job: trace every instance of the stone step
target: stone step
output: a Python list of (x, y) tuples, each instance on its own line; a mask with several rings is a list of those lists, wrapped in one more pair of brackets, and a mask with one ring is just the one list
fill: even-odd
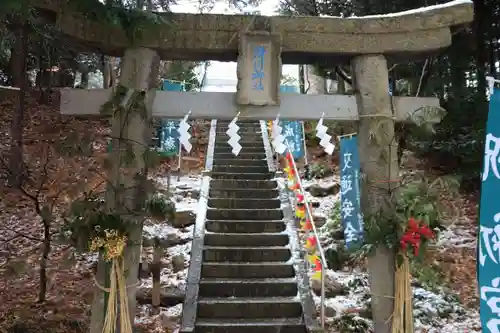
[(296, 318), (302, 316), (302, 306), (298, 298), (292, 297), (249, 298), (240, 297), (222, 298), (210, 298), (200, 297), (198, 303), (197, 318), (245, 318)]
[(230, 153), (215, 153), (214, 155), (214, 159), (218, 158), (223, 159), (230, 159), (234, 158), (243, 159), (266, 159), (266, 153), (264, 152), (253, 153), (251, 152), (245, 152), (241, 151), (236, 157), (234, 154)]
[(226, 247), (235, 246), (246, 247), (244, 246), (253, 247), (283, 246), (289, 244), (289, 238), (287, 234), (283, 233), (218, 233), (206, 232), (204, 240), (204, 245), (209, 246), (224, 246)]
[(241, 220), (237, 221), (231, 220), (207, 220), (205, 224), (206, 229), (211, 232), (232, 233), (273, 233), (282, 232), (286, 230), (286, 225), (284, 221), (280, 220)]
[(278, 278), (295, 277), (295, 272), (292, 263), (276, 262), (257, 262), (253, 263), (223, 262), (204, 262), (202, 265), (202, 269), (201, 276), (208, 278), (238, 278), (249, 279), (253, 278), (257, 279), (262, 278)]
[[(227, 144), (228, 145), (220, 146), (214, 146), (214, 152), (215, 154), (219, 153), (223, 153), (232, 154), (232, 150), (233, 148)], [(264, 147), (262, 146), (258, 146), (260, 147), (245, 147), (245, 148), (241, 150), (240, 154), (243, 153), (260, 153), (264, 152)]]
[(211, 172), (211, 178), (217, 180), (252, 180), (256, 181), (271, 180), (275, 178), (275, 174), (271, 172), (265, 173), (246, 173), (238, 174), (229, 172)]
[(245, 188), (227, 189), (215, 189), (211, 188), (209, 192), (209, 197), (216, 198), (246, 198), (267, 199), (271, 199), (279, 197), (279, 191), (276, 189), (252, 189), (250, 190)]
[(234, 247), (212, 246), (204, 246), (203, 253), (203, 261), (210, 261), (247, 262), (272, 261), (285, 262), (290, 259), (291, 253), (289, 248), (280, 246), (258, 247)]
[[(210, 183), (210, 190), (218, 190), (222, 189), (227, 190), (239, 190), (252, 191), (256, 189), (261, 190), (277, 190), (277, 180), (268, 180), (264, 179), (258, 180), (227, 179), (218, 178), (220, 179), (213, 178), (213, 172), (212, 175), (212, 179)], [(223, 173), (217, 173), (222, 177)]]
[(214, 165), (212, 168), (212, 172), (229, 173), (239, 173), (237, 174), (244, 173), (269, 173), (269, 168), (266, 164), (266, 166), (252, 166), (244, 165), (246, 166), (234, 165)]
[[(236, 123), (238, 126), (249, 125), (253, 125), (257, 126), (258, 124), (260, 127), (260, 120), (248, 119), (243, 118), (239, 118)], [(223, 125), (227, 125), (226, 126), (230, 123), (231, 123), (232, 119), (228, 120), (218, 120), (217, 122), (217, 126)]]
[[(237, 127), (256, 127), (260, 128), (260, 126), (261, 126), (259, 121), (253, 121), (255, 120), (249, 121), (245, 121), (241, 119), (237, 119), (239, 120), (235, 123), (239, 126)], [(221, 128), (225, 127), (227, 128), (231, 122), (230, 120), (218, 120), (217, 123), (217, 128)]]
[(239, 199), (233, 198), (229, 199), (225, 198), (208, 198), (208, 207), (214, 208), (231, 209), (276, 209), (281, 207), (281, 200), (277, 199)]
[(238, 158), (230, 159), (224, 159), (214, 158), (213, 163), (214, 166), (218, 165), (231, 166), (259, 166), (268, 167), (268, 163), (267, 160), (263, 159), (236, 159)]
[[(253, 127), (251, 128), (256, 128), (260, 129), (261, 127), (260, 123), (256, 122), (241, 122), (239, 119), (236, 123), (236, 125), (240, 128), (248, 128)], [(217, 124), (217, 129), (222, 128), (229, 128), (230, 121), (222, 123), (219, 123), (219, 120)]]
[[(264, 149), (264, 145), (262, 140), (241, 140), (238, 142), (242, 147), (242, 151), (246, 149), (247, 148), (259, 148), (263, 150)], [(231, 147), (227, 142), (227, 140), (223, 139), (219, 139), (218, 141), (216, 138), (214, 146), (217, 147)]]
[(206, 319), (204, 318), (196, 322), (195, 332), (198, 333), (274, 333), (306, 333), (307, 331), (305, 326), (301, 317), (296, 318), (268, 318), (246, 319), (232, 319), (228, 320), (216, 319)]
[[(240, 140), (243, 141), (258, 141), (262, 142), (262, 134), (259, 130), (259, 132), (245, 132), (239, 131), (238, 134), (240, 136)], [(215, 141), (216, 143), (221, 141), (226, 142), (230, 139), (230, 137), (225, 131), (223, 132), (217, 132)]]
[[(261, 128), (260, 125), (256, 126), (248, 125), (239, 128), (238, 133), (254, 133), (261, 132)], [(216, 133), (223, 133), (225, 134), (229, 128), (226, 124), (225, 126), (218, 126), (216, 130)]]
[(207, 208), (206, 218), (210, 220), (275, 220), (279, 220), (283, 219), (283, 212), (279, 209), (219, 209)]
[(295, 278), (289, 278), (253, 279), (221, 279), (205, 278), (200, 281), (199, 292), (200, 297), (277, 297), (296, 296), (298, 293), (297, 282)]
[[(260, 120), (250, 119), (243, 118), (239, 118), (236, 123), (238, 126), (243, 125), (249, 124), (260, 125)], [(217, 122), (217, 126), (224, 124), (228, 125), (233, 119), (228, 120), (224, 119), (225, 120), (218, 120)]]

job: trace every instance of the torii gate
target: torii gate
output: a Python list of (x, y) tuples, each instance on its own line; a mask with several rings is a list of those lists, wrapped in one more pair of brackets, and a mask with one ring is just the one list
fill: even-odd
[[(363, 195), (363, 213), (377, 212), (398, 174), (395, 142), (384, 146), (377, 145), (370, 137), (374, 122), (378, 122), (387, 137), (392, 139), (394, 132), (394, 121), (411, 121), (416, 109), (439, 106), (437, 98), (389, 97), (387, 58), (402, 60), (426, 56), (451, 45), (450, 27), (471, 22), (473, 18), (472, 1), (460, 0), (419, 10), (387, 15), (351, 18), (315, 17), (269, 17), (244, 15), (180, 14), (166, 14), (175, 25), (155, 26), (143, 31), (143, 36), (132, 49), (124, 31), (89, 21), (76, 13), (71, 16), (65, 8), (65, 0), (30, 0), (39, 7), (57, 14), (56, 26), (67, 36), (88, 46), (96, 47), (104, 54), (123, 57), (121, 83), (127, 89), (145, 91), (149, 116), (174, 118), (184, 116), (189, 109), (193, 118), (220, 119), (231, 119), (240, 111), (248, 119), (273, 120), (279, 112), (282, 119), (319, 119), (323, 114), (325, 119), (341, 121), (360, 120), (358, 137), (362, 171), (367, 182), (376, 181), (379, 173), (387, 174), (386, 181), (378, 187), (365, 187)], [(167, 60), (203, 60), (238, 61), (238, 89), (236, 93), (193, 92), (157, 92), (154, 82), (160, 58)], [(351, 62), (356, 96), (279, 94), (281, 64), (299, 64), (326, 63), (333, 64)], [(373, 316), (376, 333), (388, 333), (391, 325), (390, 318), (393, 311), (394, 277), (394, 254), (381, 247), (369, 261)], [(110, 98), (111, 90), (84, 90), (62, 89), (61, 94), (61, 113), (79, 115), (98, 114), (99, 107)], [(140, 152), (148, 141), (149, 125), (138, 115), (126, 123), (127, 138), (140, 144), (133, 148)], [(262, 72), (253, 78), (253, 52), (264, 47)], [(113, 121), (113, 131), (117, 133), (124, 128), (124, 120), (117, 116)], [(138, 248), (127, 253), (131, 266), (139, 262)], [(137, 278), (133, 269), (128, 274), (127, 285), (133, 285)], [(141, 240), (141, 229), (131, 231), (131, 238)], [(393, 157), (390, 161), (377, 158), (384, 152)], [(129, 297), (130, 308), (135, 310), (135, 297)], [(138, 163), (134, 166), (138, 172), (144, 169), (144, 164)], [(100, 333), (100, 327), (91, 327), (91, 333)], [(136, 180), (129, 177), (127, 181), (135, 185)], [(99, 310), (95, 310), (92, 316), (99, 316)], [(118, 177), (115, 169), (110, 175)], [(94, 306), (103, 306), (98, 301)]]

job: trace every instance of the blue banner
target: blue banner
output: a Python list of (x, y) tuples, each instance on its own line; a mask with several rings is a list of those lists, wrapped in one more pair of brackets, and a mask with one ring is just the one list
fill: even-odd
[(483, 333), (500, 333), (500, 207), (497, 200), (500, 196), (500, 174), (498, 169), (500, 148), (500, 91), (496, 88), (493, 93), (490, 97), (489, 112), (486, 130), (483, 169), (481, 176), (482, 181), (479, 222), (480, 226), (478, 243), (477, 259), (478, 267), (478, 282), (480, 298), (480, 316)]
[(163, 154), (168, 156), (173, 155), (178, 155), (180, 147), (178, 128), (181, 120), (165, 120), (162, 122), (161, 133), (160, 150)]
[(300, 90), (298, 86), (292, 85), (281, 85), (280, 88), (280, 92), (285, 93), (300, 93)]
[(340, 139), (340, 167), (341, 169), (340, 176), (341, 212), (341, 219), (344, 231), (346, 249), (353, 249), (362, 245), (363, 239), (363, 219), (361, 211), (360, 196), (360, 184), (359, 180), (360, 170), (360, 163), (358, 149), (357, 136), (345, 137)]
[[(180, 120), (164, 119), (161, 122), (161, 126), (158, 130), (159, 144), (159, 150), (163, 155), (168, 156), (178, 155), (180, 147), (179, 136), (177, 129), (179, 126)], [(171, 80), (163, 80), (162, 90), (167, 91), (184, 91), (184, 85), (180, 83), (169, 81)]]
[(280, 121), (280, 125), (282, 128), (282, 134), (284, 138), (283, 142), (288, 145), (292, 154), (295, 160), (301, 158), (305, 156), (305, 152), (303, 138), (303, 129), (301, 121)]
[(184, 84), (176, 82), (173, 82), (169, 80), (163, 80), (162, 90), (165, 91), (184, 91)]
[[(303, 123), (300, 121), (280, 121), (280, 125), (282, 128), (282, 135), (285, 137), (284, 142), (289, 146), (294, 159), (298, 159), (305, 156), (305, 147), (303, 129)], [(299, 87), (291, 85), (280, 85), (280, 91), (284, 93), (299, 93)]]

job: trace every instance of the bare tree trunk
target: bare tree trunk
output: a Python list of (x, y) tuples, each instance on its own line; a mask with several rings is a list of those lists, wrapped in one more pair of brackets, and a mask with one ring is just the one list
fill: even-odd
[(116, 58), (114, 57), (109, 57), (110, 69), (110, 87), (115, 87), (117, 84), (117, 71), (114, 69), (117, 67), (116, 64)]
[(101, 59), (102, 63), (103, 73), (103, 88), (106, 89), (112, 86), (111, 78), (111, 73), (112, 69), (110, 69), (109, 59), (107, 56), (103, 55), (102, 55)]
[(45, 302), (46, 298), (47, 286), (48, 282), (47, 275), (47, 265), (51, 248), (51, 237), (50, 228), (51, 222), (43, 219), (44, 237), (42, 247), (42, 253), (39, 266), (39, 275), (40, 285), (38, 299), (39, 303)]
[(80, 88), (83, 89), (88, 89), (89, 79), (89, 72), (87, 71), (83, 72), (81, 72), (81, 79)]
[(152, 277), (153, 281), (152, 294), (152, 305), (157, 311), (161, 304), (161, 280), (160, 282), (161, 274), (161, 260), (163, 253), (161, 246), (158, 241), (156, 241), (151, 268)]
[(13, 85), (20, 88), (16, 107), (16, 111), (13, 115), (10, 128), (11, 136), (11, 141), (9, 166), (11, 174), (10, 181), (10, 185), (17, 188), (21, 186), (23, 173), (23, 151), (22, 147), (23, 133), (23, 124), (25, 101), (25, 97), (27, 86), (26, 70), (27, 66), (26, 62), (28, 50), (28, 33), (27, 26), (22, 23), (17, 23), (15, 29), (15, 42), (14, 51), (11, 56), (12, 58), (11, 64), (12, 64)]
[(317, 75), (315, 67), (311, 65), (307, 65), (305, 71), (305, 89), (307, 94), (325, 94), (326, 92), (326, 87), (325, 80), (322, 76)]
[(345, 94), (346, 92), (346, 85), (345, 80), (338, 75), (336, 75), (337, 77), (337, 94)]
[(299, 65), (299, 82), (300, 92), (301, 94), (305, 94), (306, 93), (306, 89), (305, 72), (305, 65)]

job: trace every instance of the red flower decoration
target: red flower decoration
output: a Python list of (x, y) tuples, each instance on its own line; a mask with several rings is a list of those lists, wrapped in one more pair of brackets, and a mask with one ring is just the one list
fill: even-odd
[(417, 221), (414, 217), (410, 217), (407, 228), (406, 232), (402, 236), (400, 240), (400, 245), (402, 250), (405, 252), (410, 244), (413, 249), (415, 256), (418, 256), (422, 240), (430, 239), (434, 238), (434, 234), (432, 230), (428, 226), (424, 224), (420, 225), (420, 221)]
[(410, 217), (409, 221), (408, 222), (408, 231), (415, 232), (419, 229), (418, 222), (417, 222), (414, 217)]
[(427, 239), (431, 239), (435, 236), (432, 230), (426, 225), (422, 225), (418, 230), (418, 233), (423, 236), (423, 237)]
[(314, 263), (313, 265), (314, 267), (314, 271), (320, 271), (322, 270), (322, 266), (321, 262), (319, 258), (317, 258)]
[(302, 203), (304, 199), (304, 195), (299, 193), (297, 195), (297, 201), (300, 203)]
[(306, 244), (309, 246), (306, 246), (311, 248), (316, 246), (317, 245), (317, 241), (315, 237), (313, 236), (312, 236), (308, 238)]
[(310, 220), (306, 220), (305, 222), (301, 222), (301, 229), (304, 230), (312, 230), (312, 224)]

